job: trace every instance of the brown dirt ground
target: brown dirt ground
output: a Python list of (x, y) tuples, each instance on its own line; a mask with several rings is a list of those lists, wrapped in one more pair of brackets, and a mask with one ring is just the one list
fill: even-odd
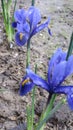
[[(25, 74), (26, 56), (26, 44), (25, 47), (19, 47), (14, 44), (12, 49), (8, 49), (8, 44), (5, 33), (4, 32), (4, 27), (2, 15), (0, 12), (0, 87), (1, 89), (5, 89), (5, 91), (1, 92), (0, 93), (0, 130), (24, 130), (25, 123), (24, 125), (24, 123), (26, 119), (26, 107), (28, 103), (29, 105), (31, 101), (30, 99), (31, 93), (30, 93), (23, 97), (20, 97), (18, 93), (19, 88), (19, 84), (22, 78)], [(38, 68), (37, 72), (40, 76), (44, 77), (46, 74), (47, 70), (47, 66), (48, 60), (56, 49), (60, 46), (63, 50), (67, 51), (70, 39), (71, 33), (73, 29), (73, 0), (65, 1), (67, 0), (60, 0), (62, 1), (56, 0), (51, 0), (53, 1), (45, 0), (47, 1), (41, 0), (36, 0), (36, 1), (35, 5), (40, 9), (42, 17), (42, 21), (45, 21), (48, 17), (49, 16), (51, 17), (51, 21), (50, 24), (52, 32), (52, 37), (49, 36), (46, 29), (39, 33), (35, 36), (32, 38), (31, 45), (31, 68), (35, 68), (34, 67), (37, 62)], [(68, 108), (67, 104), (66, 104), (61, 107), (47, 123), (45, 130), (73, 130), (73, 112)], [(42, 112), (42, 108), (44, 107), (47, 100), (48, 94), (47, 92), (39, 88), (36, 91), (36, 96), (35, 115), (35, 120), (37, 121), (41, 112)], [(30, 6), (30, 0), (18, 0), (17, 7), (18, 8), (24, 7), (27, 8)], [(73, 84), (72, 77), (66, 81), (66, 84)], [(56, 103), (60, 100), (61, 96), (57, 96)]]

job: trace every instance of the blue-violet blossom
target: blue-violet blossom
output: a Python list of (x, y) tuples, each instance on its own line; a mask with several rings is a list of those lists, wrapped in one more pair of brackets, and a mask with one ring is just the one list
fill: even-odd
[(47, 81), (43, 79), (39, 76), (33, 72), (33, 71), (28, 68), (27, 69), (27, 76), (24, 77), (20, 85), (20, 95), (24, 95), (28, 93), (34, 86), (35, 85), (39, 86), (46, 90), (51, 94), (63, 94), (67, 95), (67, 100), (69, 105), (72, 110), (73, 110), (73, 86), (69, 85), (70, 86), (65, 86), (61, 85), (62, 83), (65, 79), (66, 78), (73, 73), (73, 55), (70, 56), (66, 62), (66, 59), (67, 53), (64, 52), (60, 49), (58, 49), (55, 54), (54, 54), (50, 60), (49, 65), (48, 73), (48, 77)]
[(41, 18), (40, 11), (36, 8), (33, 6), (31, 6), (26, 12), (24, 9), (20, 9), (14, 12), (14, 17), (15, 21), (12, 23), (12, 27), (16, 29), (17, 31), (15, 35), (15, 40), (17, 44), (17, 45), (22, 46), (27, 42), (28, 42), (29, 39), (34, 35), (45, 28), (46, 26), (48, 29), (48, 31), (51, 36), (51, 32), (50, 29), (48, 25), (50, 21), (50, 18), (48, 18), (48, 20), (44, 23), (40, 25), (38, 24), (41, 22)]

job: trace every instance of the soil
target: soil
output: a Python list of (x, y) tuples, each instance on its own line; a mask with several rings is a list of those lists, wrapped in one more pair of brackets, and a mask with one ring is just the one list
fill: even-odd
[[(8, 43), (6, 35), (4, 30), (4, 26), (3, 22), (2, 13), (0, 13), (0, 88), (4, 90), (0, 92), (0, 130), (25, 130), (26, 128), (26, 123), (25, 125), (26, 119), (26, 106), (31, 103), (31, 92), (25, 96), (21, 97), (20, 95), (19, 97), (19, 84), (22, 78), (25, 74), (26, 58), (26, 45), (23, 47), (19, 47), (14, 43), (12, 48), (8, 48)], [(64, 51), (67, 51), (68, 49), (71, 34), (73, 30), (73, 0), (68, 0), (70, 1), (64, 0), (60, 0), (62, 1), (56, 0), (50, 0), (52, 1), (46, 0), (36, 0), (35, 5), (37, 7), (40, 9), (42, 17), (42, 22), (43, 22), (50, 16), (51, 19), (50, 24), (51, 29), (52, 33), (52, 36), (49, 36), (46, 29), (42, 31), (33, 37), (31, 41), (31, 68), (34, 70), (36, 62), (38, 67), (37, 72), (40, 76), (45, 77), (47, 74), (47, 67), (48, 61), (57, 48), (61, 47)], [(66, 104), (59, 109), (47, 123), (45, 130), (73, 130), (73, 113)], [(35, 121), (37, 122), (44, 106), (45, 106), (48, 97), (48, 93), (40, 88), (36, 88), (36, 95), (35, 116)], [(24, 7), (26, 9), (30, 7), (32, 1), (28, 0), (18, 0), (16, 9)], [(64, 83), (69, 84), (73, 84), (73, 77), (71, 77)], [(59, 101), (62, 96), (58, 96), (56, 100), (55, 104)], [(1, 7), (0, 9), (1, 12)], [(0, 5), (1, 6), (1, 2)]]

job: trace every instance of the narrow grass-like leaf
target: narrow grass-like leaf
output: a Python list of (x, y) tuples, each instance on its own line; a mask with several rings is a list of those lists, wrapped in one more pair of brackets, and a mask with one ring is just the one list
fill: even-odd
[(31, 127), (31, 107), (29, 105), (27, 108), (27, 130), (32, 130)]
[(13, 22), (14, 20), (14, 13), (16, 8), (17, 0), (15, 0), (13, 12), (12, 19), (11, 21)]
[(6, 34), (8, 38), (9, 43), (11, 44), (13, 38), (14, 32), (14, 30), (11, 25), (12, 22), (15, 9), (17, 0), (15, 0), (13, 13), (12, 18), (10, 12), (11, 8), (12, 0), (6, 0), (8, 1), (2, 0), (1, 1), (2, 7), (2, 11), (4, 19), (5, 31), (6, 29)]
[(44, 122), (45, 124), (47, 120), (50, 119), (50, 118), (62, 105), (63, 104), (65, 103), (65, 99), (63, 99), (50, 111), (51, 112), (47, 114), (49, 115), (45, 115), (47, 116), (43, 119), (35, 130), (41, 130), (41, 128), (44, 124)]
[(6, 23), (6, 19), (5, 10), (4, 4), (5, 6), (4, 1), (5, 0), (1, 0), (2, 9), (4, 20), (5, 24)]
[[(32, 110), (31, 121), (32, 129), (33, 129), (34, 117), (34, 111), (35, 99), (35, 86), (32, 91)], [(37, 65), (35, 65), (35, 73), (37, 73)]]
[[(38, 127), (44, 118), (48, 115), (49, 115), (50, 111), (51, 112), (53, 105), (54, 102), (56, 97), (56, 94), (53, 94), (49, 104), (48, 105), (45, 111), (43, 111), (42, 115), (41, 115), (39, 123), (37, 124), (37, 128), (39, 128)], [(41, 130), (43, 130), (46, 122), (45, 121), (40, 129)], [(37, 129), (36, 129), (36, 130), (37, 130)]]
[(35, 2), (35, 0), (32, 0), (32, 4), (30, 5), (34, 6)]
[(73, 31), (72, 33), (69, 46), (67, 54), (66, 60), (68, 60), (68, 57), (72, 54), (73, 46)]

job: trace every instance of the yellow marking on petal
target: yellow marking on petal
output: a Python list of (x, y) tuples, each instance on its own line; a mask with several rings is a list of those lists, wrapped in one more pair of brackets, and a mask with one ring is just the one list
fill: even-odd
[(22, 32), (21, 34), (20, 32), (20, 40), (22, 40), (23, 36)]
[(26, 79), (22, 82), (22, 86), (23, 86), (31, 80), (28, 78)]

